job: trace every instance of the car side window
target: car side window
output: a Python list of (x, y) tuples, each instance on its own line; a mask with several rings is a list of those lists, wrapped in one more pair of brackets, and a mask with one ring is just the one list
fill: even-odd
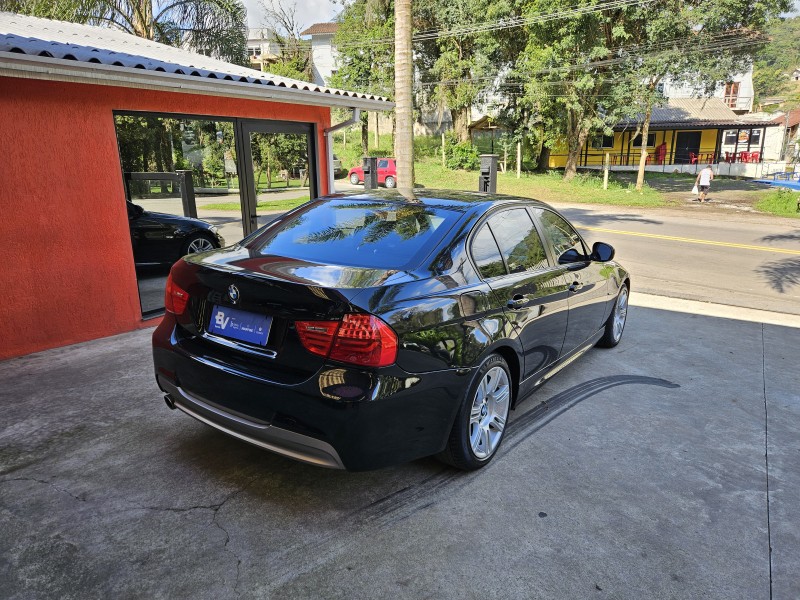
[(503, 211), (491, 216), (488, 221), (490, 227), (499, 246), (510, 273), (517, 273), (532, 270), (540, 270), (549, 266), (545, 248), (530, 216), (526, 209), (520, 208)]
[(487, 224), (484, 224), (473, 238), (471, 249), (473, 258), (482, 277), (486, 279), (507, 274), (499, 249), (492, 233)]
[(547, 235), (550, 239), (553, 245), (556, 259), (571, 249), (575, 250), (579, 255), (584, 256), (588, 254), (585, 247), (582, 242), (580, 237), (573, 227), (565, 220), (555, 213), (544, 209), (534, 209), (535, 213), (539, 218)]
[(382, 160), (378, 161), (378, 168), (387, 168), (388, 166), (388, 160)]

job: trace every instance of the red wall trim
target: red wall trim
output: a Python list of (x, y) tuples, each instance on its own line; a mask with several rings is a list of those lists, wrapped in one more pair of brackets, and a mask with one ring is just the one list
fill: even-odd
[(0, 130), (4, 139), (0, 170), (0, 240), (4, 247), (0, 260), (0, 282), (3, 292), (0, 326), (0, 359), (152, 326), (157, 320), (142, 320), (131, 248), (113, 114), (116, 109), (309, 122), (318, 125), (319, 168), (322, 194), (328, 193), (324, 129), (330, 126), (329, 108), (125, 88), (0, 77)]

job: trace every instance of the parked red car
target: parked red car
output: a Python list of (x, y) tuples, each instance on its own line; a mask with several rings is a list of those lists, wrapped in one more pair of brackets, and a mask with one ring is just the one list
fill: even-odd
[[(383, 184), (387, 188), (395, 188), (397, 179), (395, 158), (378, 158), (377, 162), (378, 182), (379, 185)], [(348, 176), (350, 183), (354, 185), (364, 182), (364, 176), (363, 167), (358, 166), (350, 169)]]

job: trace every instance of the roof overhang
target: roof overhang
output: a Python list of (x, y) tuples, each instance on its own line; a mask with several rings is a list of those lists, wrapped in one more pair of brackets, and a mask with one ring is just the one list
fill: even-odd
[(360, 98), (327, 91), (323, 92), (290, 88), (277, 84), (257, 85), (253, 83), (210, 78), (133, 68), (30, 55), (13, 52), (0, 52), (0, 76), (112, 86), (196, 94), (327, 107), (358, 108), (369, 111), (384, 111), (393, 109), (395, 103), (379, 99)]

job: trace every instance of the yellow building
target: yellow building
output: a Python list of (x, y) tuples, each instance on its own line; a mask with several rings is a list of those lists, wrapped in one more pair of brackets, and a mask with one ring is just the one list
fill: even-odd
[[(669, 99), (665, 105), (653, 109), (646, 147), (648, 166), (684, 165), (747, 162), (759, 163), (765, 161), (765, 145), (768, 135), (767, 128), (777, 127), (773, 121), (758, 120), (747, 115), (737, 115), (721, 99), (715, 98)], [(637, 120), (619, 123), (611, 136), (598, 136), (586, 142), (581, 154), (579, 166), (600, 167), (607, 152), (612, 167), (638, 167), (641, 153), (642, 136), (637, 134)], [(565, 167), (567, 157), (565, 148), (556, 148), (551, 152), (549, 166), (553, 168)]]

